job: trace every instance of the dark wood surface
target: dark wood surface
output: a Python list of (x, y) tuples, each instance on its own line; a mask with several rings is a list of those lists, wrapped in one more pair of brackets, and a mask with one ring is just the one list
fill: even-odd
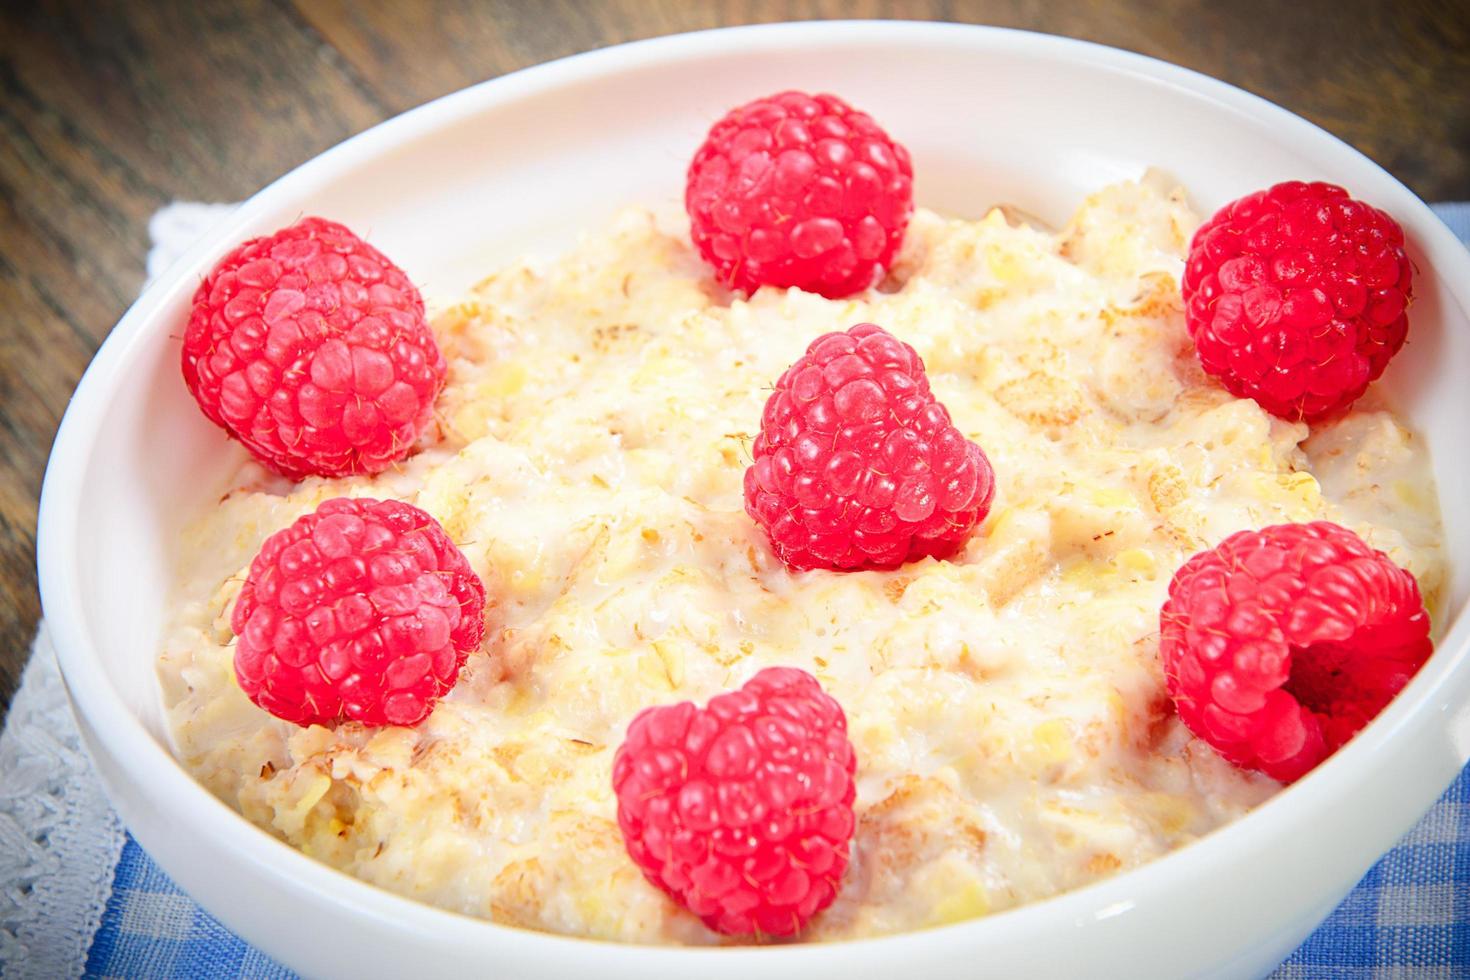
[(1028, 28), (1098, 41), (1163, 58), (1219, 77), (1278, 102), (1360, 147), (1428, 200), (1470, 198), (1470, 2), (1455, 0), (1244, 2), (1225, 0), (1049, 2), (1045, 0), (915, 0), (889, 3), (858, 0), (527, 2), (376, 0), (221, 0), (40, 3), (0, 0), (0, 712), (15, 689), (39, 612), (34, 575), (36, 500), (51, 439), (70, 393), (92, 354), (142, 286), (149, 215), (172, 199), (235, 200), (355, 132), (419, 103), (480, 80), (569, 53), (639, 38), (730, 24), (843, 16), (956, 20)]

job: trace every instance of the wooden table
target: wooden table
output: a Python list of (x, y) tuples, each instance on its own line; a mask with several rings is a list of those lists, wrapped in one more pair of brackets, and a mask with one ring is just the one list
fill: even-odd
[(34, 576), (36, 501), (49, 446), (70, 392), (97, 347), (142, 286), (149, 215), (172, 199), (236, 200), (344, 138), (428, 99), (523, 66), (611, 43), (726, 24), (842, 16), (944, 19), (1020, 27), (1084, 38), (1154, 55), (1222, 78), (1292, 108), (1361, 148), (1427, 199), (1470, 199), (1470, 5), (1461, 0), (1245, 2), (1124, 0), (1050, 4), (1030, 0), (873, 2), (866, 0), (535, 2), (348, 0), (211, 0), (179, 3), (5, 3), (0, 11), (0, 471), (0, 711), (15, 689), (39, 612)]

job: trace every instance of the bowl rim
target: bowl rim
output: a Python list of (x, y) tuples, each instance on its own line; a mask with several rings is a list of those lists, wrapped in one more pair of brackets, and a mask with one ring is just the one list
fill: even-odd
[[(1136, 53), (1070, 38), (1013, 29), (938, 22), (841, 20), (748, 25), (656, 37), (583, 52), (490, 79), (423, 104), (356, 134), (283, 175), (249, 198), (145, 289), (106, 338), (78, 384), (53, 443), (40, 498), (37, 554), (41, 599), (70, 699), (84, 730), (91, 726), (122, 775), (173, 805), (175, 820), (209, 848), (233, 850), (251, 862), (278, 892), (306, 899), (329, 894), (335, 903), (396, 933), (453, 938), (464, 945), (494, 946), (503, 941), (555, 945), (558, 955), (607, 966), (611, 957), (659, 958), (660, 968), (708, 968), (712, 956), (758, 968), (882, 944), (889, 953), (908, 947), (967, 949), (1053, 921), (1102, 921), (1168, 898), (1165, 877), (1199, 880), (1280, 837), (1283, 828), (1310, 828), (1321, 815), (1351, 805), (1362, 783), (1367, 758), (1399, 740), (1428, 739), (1431, 719), (1470, 697), (1470, 602), (1455, 613), (1433, 659), (1370, 727), (1309, 776), (1232, 823), (1178, 850), (1115, 877), (984, 917), (935, 928), (830, 944), (718, 947), (665, 946), (614, 942), (533, 931), (457, 913), (401, 896), (318, 862), (254, 825), (194, 781), (170, 751), (153, 737), (106, 680), (98, 645), (84, 624), (80, 584), (74, 570), (82, 554), (77, 525), (82, 481), (112, 395), (124, 383), (123, 368), (159, 329), (158, 310), (195, 272), (235, 243), (254, 218), (283, 199), (392, 147), (486, 109), (605, 74), (736, 52), (753, 44), (768, 50), (798, 48), (813, 43), (877, 46), (896, 41), (1000, 51), (1127, 76), (1181, 90), (1258, 124), (1289, 129), (1298, 139), (1335, 144), (1333, 151), (1381, 174), (1394, 211), (1461, 307), (1470, 312), (1470, 255), (1426, 204), (1365, 155), (1314, 124), (1260, 97), (1198, 72)], [(1470, 731), (1454, 739), (1440, 769), (1470, 757)]]

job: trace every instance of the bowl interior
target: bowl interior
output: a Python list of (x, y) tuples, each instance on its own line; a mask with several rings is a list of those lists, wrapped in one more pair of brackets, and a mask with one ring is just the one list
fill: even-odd
[(351, 141), (265, 190), (157, 283), (121, 326), (83, 385), (49, 473), (43, 560), (48, 614), (76, 617), (73, 635), (97, 653), (95, 686), (114, 690), (161, 747), (168, 740), (153, 665), (173, 589), (172, 546), (182, 525), (215, 501), (240, 453), (197, 412), (179, 377), (178, 342), (192, 290), (214, 259), (235, 242), (314, 213), (347, 223), (405, 267), (433, 304), (443, 304), (509, 257), (557, 249), (630, 202), (678, 206), (686, 162), (708, 126), (726, 107), (786, 87), (834, 91), (867, 110), (913, 153), (920, 205), (971, 217), (1002, 201), (1061, 223), (1085, 195), (1106, 183), (1159, 167), (1185, 183), (1198, 210), (1207, 213), (1232, 197), (1285, 178), (1329, 178), (1394, 214), (1406, 225), (1420, 275), (1409, 344), (1382, 382), (1431, 445), (1454, 567), (1446, 610), (1462, 607), (1470, 579), (1470, 500), (1452, 491), (1470, 483), (1470, 455), (1464, 452), (1470, 367), (1470, 319), (1463, 290), (1435, 272), (1448, 236), (1409, 193), (1370, 162), (1293, 117), (1244, 96), (1157, 72), (1139, 59), (1009, 32), (829, 28), (745, 33), (719, 43), (631, 47), (520, 74), (445, 100)]

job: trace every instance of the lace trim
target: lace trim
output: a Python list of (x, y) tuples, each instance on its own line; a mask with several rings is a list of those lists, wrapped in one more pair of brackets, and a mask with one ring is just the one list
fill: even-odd
[(0, 739), (0, 963), (5, 977), (79, 977), (110, 895), (114, 872), (124, 841), (123, 828), (107, 801), (82, 743), (62, 682), (49, 636), (42, 626)]

